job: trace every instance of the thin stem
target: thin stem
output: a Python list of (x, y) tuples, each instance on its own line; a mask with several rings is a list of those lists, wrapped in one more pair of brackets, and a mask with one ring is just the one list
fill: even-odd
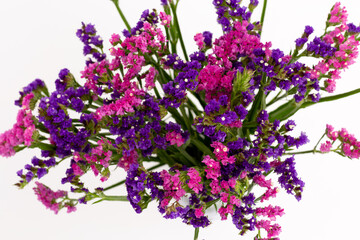
[(192, 131), (191, 124), (188, 117), (186, 113), (183, 105), (182, 104), (179, 108), (181, 112), (183, 118), (185, 122), (185, 124), (187, 128), (191, 135)]
[(263, 24), (265, 16), (266, 9), (267, 5), (267, 0), (264, 0), (264, 4), (263, 6), (261, 18), (260, 23), (261, 29), (259, 33), (260, 37), (261, 36), (263, 28)]
[(306, 102), (300, 107), (303, 108), (319, 103), (323, 102), (327, 102), (336, 100), (350, 96), (360, 93), (360, 88), (344, 93), (335, 95), (322, 98), (317, 103), (315, 102)]
[(301, 154), (314, 153), (322, 153), (321, 151), (315, 150), (306, 150), (308, 151), (294, 152), (284, 153), (284, 155), (297, 155)]
[(182, 36), (178, 20), (176, 12), (176, 9), (173, 3), (170, 3), (170, 6), (174, 16), (174, 23), (176, 28), (179, 35), (179, 39), (180, 41), (181, 47), (183, 51), (184, 56), (186, 61), (188, 62), (189, 60), (185, 46)]
[(119, 6), (118, 0), (111, 0), (115, 5), (119, 14), (123, 21), (126, 26), (127, 30), (130, 32), (131, 32), (131, 28), (126, 18), (121, 10)]
[(199, 232), (199, 228), (195, 228), (194, 236), (194, 240), (198, 240)]
[[(121, 185), (125, 183), (126, 180), (123, 180), (110, 186), (103, 189), (103, 193), (104, 192), (111, 189)], [(159, 163), (161, 164), (158, 164), (148, 169), (148, 171), (150, 171), (160, 167), (164, 165), (164, 163)]]
[(268, 107), (277, 101), (277, 99), (280, 95), (282, 93), (282, 89), (280, 92), (279, 90), (279, 93), (265, 106)]
[(320, 142), (324, 137), (326, 134), (327, 133), (324, 133), (315, 146), (313, 150), (314, 151), (316, 151), (316, 149)]
[(106, 201), (128, 201), (127, 196), (109, 196), (105, 195), (100, 197), (102, 198), (102, 199)]

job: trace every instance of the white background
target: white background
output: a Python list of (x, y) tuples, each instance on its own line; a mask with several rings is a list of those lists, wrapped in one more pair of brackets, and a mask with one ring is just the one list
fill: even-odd
[[(93, 23), (104, 39), (108, 39), (112, 33), (119, 33), (125, 28), (115, 8), (110, 0), (69, 0), (55, 1), (51, 0), (11, 1), (0, 0), (0, 86), (1, 132), (11, 128), (16, 119), (17, 109), (12, 102), (18, 98), (18, 91), (36, 78), (42, 78), (51, 90), (55, 88), (53, 84), (60, 69), (67, 67), (79, 79), (85, 60), (82, 54), (82, 44), (74, 34), (81, 25), (81, 21)], [(0, 239), (110, 239), (193, 239), (193, 229), (177, 221), (162, 219), (154, 204), (138, 216), (126, 202), (107, 202), (95, 205), (81, 205), (75, 213), (68, 214), (64, 212), (55, 215), (41, 204), (33, 193), (32, 185), (21, 191), (14, 186), (18, 179), (15, 173), (30, 161), (35, 152), (25, 151), (9, 159), (0, 158)], [(278, 222), (283, 228), (280, 238), (285, 240), (310, 239), (358, 239), (360, 182), (360, 164), (358, 160), (349, 160), (333, 154), (327, 155), (307, 155), (297, 156), (297, 171), (306, 184), (302, 201), (298, 202), (291, 196), (281, 193), (276, 200), (278, 205), (284, 207), (286, 213)], [(305, 25), (313, 25), (316, 35), (321, 35), (328, 12), (335, 1), (317, 0), (290, 1), (282, 0), (268, 1), (268, 6), (262, 39), (273, 43), (273, 47), (288, 52), (294, 45), (294, 40), (302, 34)], [(354, 96), (334, 103), (325, 103), (299, 112), (293, 117), (297, 124), (296, 132), (305, 131), (312, 141), (301, 150), (311, 149), (322, 134), (326, 124), (331, 123), (338, 129), (345, 127), (360, 138), (359, 117), (360, 96)], [(196, 33), (208, 30), (213, 31), (216, 38), (221, 33), (211, 1), (199, 0), (194, 1), (182, 0), (179, 4), (179, 17), (185, 40), (189, 53), (196, 50), (192, 38)], [(253, 234), (241, 238), (230, 221), (224, 222), (215, 219), (212, 226), (200, 230), (200, 239), (212, 240), (217, 239), (252, 239)], [(142, 11), (147, 8), (160, 8), (160, 0), (119, 1), (131, 25), (136, 23)], [(359, 63), (350, 67), (338, 81), (337, 94), (360, 87), (360, 67)], [(41, 180), (55, 189), (60, 188), (67, 190), (68, 186), (61, 186), (60, 181), (67, 166), (63, 166)], [(342, 1), (347, 8), (350, 20), (356, 23), (360, 22), (360, 3), (356, 0)], [(116, 182), (124, 176), (121, 170), (116, 170), (109, 182)], [(125, 194), (124, 189), (117, 189), (112, 194)], [(96, 186), (98, 179), (88, 177)], [(261, 5), (256, 12), (257, 16), (261, 10)]]

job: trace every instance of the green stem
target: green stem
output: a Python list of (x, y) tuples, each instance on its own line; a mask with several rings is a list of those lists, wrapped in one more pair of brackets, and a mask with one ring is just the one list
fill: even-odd
[(324, 137), (326, 134), (325, 132), (320, 139), (318, 141), (313, 150), (314, 151), (316, 151), (316, 149), (320, 142)]
[(199, 232), (199, 228), (195, 228), (194, 236), (194, 240), (198, 240)]
[(301, 154), (314, 153), (322, 153), (321, 151), (315, 150), (306, 150), (308, 151), (294, 152), (284, 153), (284, 155), (297, 155)]
[(123, 21), (126, 26), (127, 30), (130, 32), (131, 32), (131, 28), (126, 18), (121, 10), (119, 6), (118, 0), (111, 0), (115, 5), (119, 14)]
[[(360, 93), (360, 88), (353, 90), (348, 92), (336, 95), (322, 98), (317, 103), (327, 102), (336, 100), (350, 96), (354, 95), (358, 93)], [(305, 102), (301, 107), (301, 108), (305, 108), (314, 104), (316, 104), (316, 102)]]
[(200, 163), (196, 161), (193, 157), (186, 152), (187, 151), (183, 149), (180, 147), (177, 148), (178, 150), (186, 159), (188, 161), (192, 164), (194, 165), (192, 166), (197, 166), (201, 165)]
[(278, 94), (267, 104), (266, 103), (266, 107), (268, 107), (274, 103), (278, 100), (278, 98), (282, 92), (282, 90), (280, 90)]
[[(103, 189), (103, 193), (104, 192), (111, 189), (121, 185), (125, 183), (126, 180), (123, 180), (119, 182), (109, 186)], [(148, 171), (151, 171), (160, 167), (164, 165), (164, 163), (159, 163), (161, 164), (158, 164), (148, 169)]]
[(192, 131), (191, 124), (187, 115), (184, 108), (184, 105), (181, 105), (179, 108), (181, 112), (183, 118), (185, 122), (185, 124), (187, 128), (187, 129), (190, 133), (191, 135)]
[(170, 6), (174, 16), (174, 24), (176, 28), (179, 35), (179, 39), (180, 41), (181, 47), (183, 51), (184, 56), (186, 61), (190, 61), (189, 60), (185, 46), (182, 36), (178, 20), (176, 12), (176, 7), (175, 9), (174, 3), (170, 3)]
[(264, 4), (263, 6), (261, 18), (260, 23), (261, 29), (259, 33), (260, 37), (261, 36), (263, 28), (263, 26), (265, 15), (267, 4), (267, 0), (264, 0)]
[(105, 196), (101, 196), (102, 200), (111, 201), (128, 201), (127, 196), (111, 196), (103, 195)]

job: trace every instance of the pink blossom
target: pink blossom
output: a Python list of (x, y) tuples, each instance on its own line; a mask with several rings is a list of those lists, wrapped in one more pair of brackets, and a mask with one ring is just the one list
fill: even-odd
[(207, 167), (205, 170), (206, 174), (207, 173), (206, 177), (209, 179), (212, 179), (217, 180), (217, 178), (221, 175), (220, 170), (220, 163), (216, 161), (215, 160), (210, 158), (210, 156), (206, 155), (202, 161)]
[(325, 82), (325, 88), (327, 92), (332, 93), (334, 92), (336, 88), (336, 84), (335, 80), (329, 79), (328, 78)]
[(146, 90), (150, 90), (154, 88), (155, 86), (154, 80), (157, 73), (158, 73), (157, 71), (154, 67), (150, 67), (149, 72), (146, 76), (145, 79), (145, 86)]
[(339, 2), (337, 2), (333, 7), (330, 13), (331, 15), (329, 21), (329, 23), (339, 24), (340, 23), (346, 25), (346, 23), (348, 15), (346, 10), (345, 7), (341, 8), (341, 3)]
[(164, 185), (163, 185), (165, 192), (165, 198), (167, 198), (171, 197), (178, 201), (186, 194), (185, 190), (182, 187), (181, 182), (179, 177), (180, 175), (180, 173), (177, 169), (177, 173), (174, 175), (169, 174), (166, 170), (163, 170), (160, 174), (160, 175), (164, 182)]
[(228, 202), (229, 194), (225, 192), (221, 192), (220, 194), (220, 198), (223, 203), (227, 203)]
[(188, 184), (189, 188), (193, 190), (196, 193), (198, 193), (203, 190), (202, 180), (200, 175), (198, 171), (196, 169), (192, 168), (191, 167), (188, 171), (187, 175), (190, 177)]
[(205, 45), (204, 41), (204, 37), (202, 33), (197, 33), (194, 37), (194, 41), (195, 41), (197, 45), (199, 50), (200, 50), (204, 49), (204, 45)]
[(332, 125), (328, 124), (327, 123), (326, 128), (327, 137), (334, 141), (336, 140), (338, 136), (338, 132), (336, 131), (334, 131), (334, 127)]
[(220, 142), (213, 142), (210, 146), (214, 148), (214, 151), (213, 151), (217, 159), (221, 160), (222, 158), (227, 157), (227, 154), (229, 150), (227, 147)]
[(268, 188), (264, 194), (261, 198), (261, 202), (263, 202), (267, 200), (269, 200), (270, 197), (275, 198), (279, 190), (277, 189), (279, 188), (274, 187), (276, 188)]
[(111, 35), (109, 42), (113, 45), (115, 45), (120, 42), (120, 35), (119, 34), (115, 34), (115, 33)]
[(240, 175), (240, 178), (243, 179), (246, 177), (247, 177), (247, 171), (242, 171)]
[(220, 186), (223, 188), (221, 189), (229, 190), (230, 187), (228, 182), (224, 180), (222, 180), (220, 184)]
[(269, 205), (269, 206), (262, 208), (257, 208), (256, 210), (256, 214), (260, 216), (268, 217), (270, 220), (274, 221), (276, 220), (276, 216), (280, 216), (284, 215), (284, 209), (280, 208), (279, 206), (275, 206)]
[(70, 165), (72, 166), (71, 167), (74, 173), (74, 175), (78, 176), (82, 176), (84, 173), (78, 164), (74, 163)]
[(60, 206), (60, 203), (57, 202), (57, 199), (65, 197), (67, 194), (68, 193), (64, 191), (60, 191), (60, 190), (55, 192), (53, 191), (49, 188), (42, 184), (38, 182), (36, 182), (36, 184), (37, 186), (33, 188), (35, 193), (38, 197), (38, 200), (42, 202), (46, 207), (55, 212), (55, 214), (57, 214), (59, 210)]
[(221, 187), (219, 185), (219, 181), (217, 180), (212, 180), (210, 184), (209, 185), (211, 188), (211, 193), (214, 194), (219, 194), (221, 191)]
[(126, 172), (129, 169), (131, 164), (137, 163), (138, 158), (138, 154), (136, 150), (134, 149), (129, 151), (128, 150), (124, 150), (123, 152), (123, 156), (119, 159), (118, 166), (123, 168)]
[(267, 237), (270, 238), (274, 237), (279, 235), (281, 231), (281, 229), (280, 225), (277, 224), (271, 225), (269, 220), (259, 220), (261, 221), (257, 221), (256, 226), (258, 229), (262, 228), (266, 230), (267, 232)]
[(6, 131), (0, 135), (0, 155), (7, 157), (13, 156), (16, 152), (15, 153), (14, 147), (23, 144), (29, 147), (34, 140), (33, 135), (36, 130), (32, 119), (33, 117), (32, 112), (30, 109), (30, 101), (34, 96), (33, 92), (28, 94), (23, 97), (23, 106), (18, 112), (16, 120), (17, 122), (14, 124), (12, 129)]
[(225, 220), (227, 219), (227, 215), (229, 214), (233, 215), (234, 210), (233, 209), (233, 205), (231, 204), (229, 204), (225, 207), (223, 207), (223, 206), (219, 208), (218, 213), (220, 214), (221, 218), (221, 220)]
[(322, 143), (320, 147), (320, 151), (323, 153), (330, 152), (332, 145), (330, 141), (326, 141), (326, 143)]
[(241, 200), (235, 196), (233, 195), (231, 196), (230, 197), (230, 203), (239, 207), (241, 203)]
[(265, 176), (263, 175), (255, 175), (253, 179), (255, 183), (262, 187), (269, 188), (273, 185), (272, 184), (271, 179), (267, 180), (265, 180)]
[(179, 147), (184, 144), (185, 140), (182, 136), (181, 133), (179, 133), (175, 131), (171, 131), (166, 134), (166, 141), (170, 142), (170, 145), (175, 145), (175, 144)]
[(229, 179), (228, 183), (231, 188), (235, 188), (236, 184), (237, 180), (236, 182), (237, 178), (235, 177), (230, 179)]
[(159, 16), (161, 20), (161, 25), (168, 27), (170, 27), (170, 23), (172, 18), (171, 15), (167, 15), (166, 13), (162, 12), (160, 12)]
[(195, 210), (195, 214), (196, 218), (200, 218), (200, 217), (204, 216), (203, 207), (202, 205), (200, 208), (196, 208)]

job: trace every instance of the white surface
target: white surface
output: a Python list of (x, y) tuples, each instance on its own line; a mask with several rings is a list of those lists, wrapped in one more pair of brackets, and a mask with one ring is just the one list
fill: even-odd
[[(1, 86), (0, 90), (1, 132), (11, 128), (16, 118), (17, 108), (12, 105), (20, 89), (36, 78), (44, 79), (50, 89), (54, 89), (53, 81), (57, 78), (58, 71), (66, 66), (79, 80), (84, 63), (82, 52), (82, 44), (75, 35), (75, 31), (81, 26), (81, 21), (93, 23), (103, 38), (107, 40), (113, 32), (119, 33), (124, 27), (112, 3), (108, 0), (77, 0), (49, 1), (51, 0), (11, 1), (0, 0), (0, 17), (0, 52)], [(108, 202), (95, 205), (80, 205), (77, 212), (70, 214), (63, 212), (55, 215), (38, 202), (32, 190), (33, 184), (20, 192), (13, 184), (19, 180), (15, 172), (23, 167), (35, 154), (27, 152), (21, 153), (10, 159), (0, 158), (0, 239), (7, 239), (109, 239), (192, 239), (193, 229), (177, 221), (162, 219), (154, 203), (140, 215), (135, 214), (128, 203), (118, 202)], [(304, 155), (296, 157), (298, 173), (306, 183), (302, 201), (298, 202), (292, 197), (282, 193), (277, 198), (277, 204), (285, 208), (286, 213), (278, 222), (282, 227), (281, 239), (328, 239), (357, 239), (360, 210), (358, 199), (360, 195), (360, 164), (358, 160), (350, 160), (334, 155)], [(274, 47), (288, 52), (302, 32), (305, 25), (313, 26), (317, 35), (321, 35), (328, 12), (335, 1), (315, 1), (311, 0), (295, 1), (269, 1), (263, 35), (263, 40), (272, 41)], [(345, 127), (360, 138), (359, 111), (360, 96), (354, 96), (331, 104), (323, 104), (299, 112), (294, 118), (297, 124), (297, 132), (306, 131), (311, 141), (303, 150), (311, 149), (321, 135), (327, 123), (332, 123), (338, 129)], [(220, 35), (220, 28), (215, 24), (216, 18), (211, 1), (200, 0), (194, 1), (182, 0), (179, 4), (179, 17), (189, 54), (196, 47), (191, 40), (194, 34), (207, 30), (213, 31), (215, 37)], [(212, 240), (219, 239), (252, 239), (253, 234), (240, 238), (231, 222), (215, 221), (211, 227), (200, 230), (200, 239)], [(135, 24), (142, 11), (146, 8), (160, 8), (160, 0), (119, 1), (131, 24)], [(338, 80), (337, 94), (360, 87), (360, 64), (356, 63)], [(356, 0), (342, 1), (347, 8), (350, 20), (356, 23), (360, 22), (360, 3)], [(43, 182), (55, 188), (64, 188), (59, 182), (65, 169), (59, 169), (43, 178)], [(119, 180), (123, 175), (119, 169), (111, 181)], [(260, 6), (256, 12), (262, 11)], [(124, 193), (123, 189), (118, 191)]]

